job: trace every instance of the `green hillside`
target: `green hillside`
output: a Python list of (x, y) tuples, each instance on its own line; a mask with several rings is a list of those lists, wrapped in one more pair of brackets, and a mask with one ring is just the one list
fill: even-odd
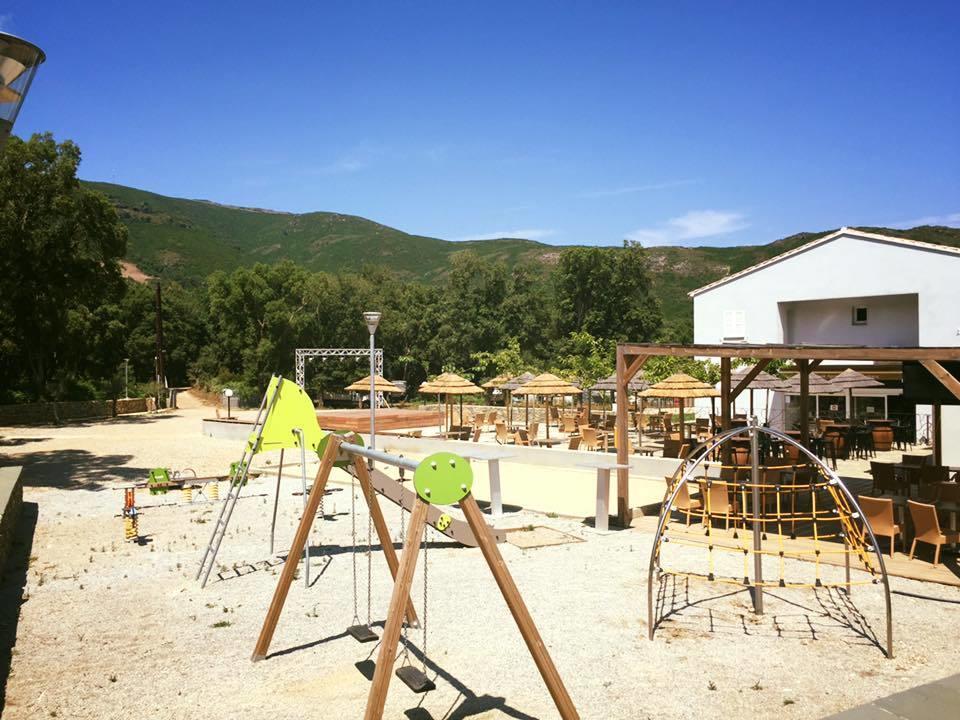
[[(562, 248), (529, 240), (508, 238), (482, 241), (458, 242), (408, 234), (360, 217), (328, 212), (297, 214), (227, 206), (205, 201), (172, 198), (125, 186), (89, 181), (84, 184), (105, 194), (117, 208), (131, 235), (127, 259), (150, 276), (174, 279), (191, 285), (215, 270), (229, 270), (259, 262), (274, 262), (288, 258), (311, 270), (338, 272), (359, 270), (364, 264), (385, 265), (413, 280), (429, 281), (445, 273), (451, 253), (469, 249), (488, 259), (503, 261), (509, 266), (522, 261), (546, 267), (554, 262)], [(689, 317), (692, 305), (686, 292), (832, 232), (800, 233), (764, 245), (725, 247), (655, 247), (648, 250), (658, 294), (667, 320)], [(866, 227), (861, 229), (889, 235), (960, 247), (960, 228), (925, 226), (907, 230)]]

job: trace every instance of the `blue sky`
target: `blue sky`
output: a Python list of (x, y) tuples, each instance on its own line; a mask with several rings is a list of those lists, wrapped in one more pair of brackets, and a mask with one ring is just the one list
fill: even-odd
[(850, 225), (912, 225), (924, 222), (960, 225), (960, 2), (757, 2), (396, 2), (225, 3), (47, 2), (8, 0), (0, 11), (0, 27), (42, 45), (48, 56), (17, 122), (16, 134), (47, 130), (78, 142), (84, 153), (82, 177), (131, 185), (165, 194), (294, 211), (327, 210), (361, 215), (407, 231), (451, 239), (512, 235), (558, 243), (618, 244), (628, 236), (649, 244), (719, 245), (766, 242), (794, 232)]

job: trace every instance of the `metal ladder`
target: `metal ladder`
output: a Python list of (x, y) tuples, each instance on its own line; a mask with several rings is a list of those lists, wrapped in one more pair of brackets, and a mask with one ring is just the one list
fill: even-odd
[(205, 587), (210, 573), (215, 565), (217, 554), (243, 486), (246, 482), (251, 462), (260, 442), (267, 418), (278, 396), (282, 380), (277, 385), (272, 396), (268, 398), (265, 393), (254, 424), (256, 435), (254, 442), (245, 444), (244, 453), (236, 472), (230, 480), (230, 485), (212, 533), (196, 576), (201, 582), (201, 588)]

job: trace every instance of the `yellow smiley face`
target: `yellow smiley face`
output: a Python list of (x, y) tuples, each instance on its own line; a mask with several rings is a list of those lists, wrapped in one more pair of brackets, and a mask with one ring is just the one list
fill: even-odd
[(441, 531), (445, 531), (450, 525), (453, 519), (447, 514), (442, 514), (438, 519), (436, 523), (436, 528)]

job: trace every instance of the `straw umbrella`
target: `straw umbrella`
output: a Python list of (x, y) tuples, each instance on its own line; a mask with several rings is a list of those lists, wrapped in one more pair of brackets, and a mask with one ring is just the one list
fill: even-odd
[[(766, 421), (769, 411), (769, 390), (780, 390), (784, 381), (764, 371), (760, 371), (747, 387), (749, 391), (749, 414), (751, 418), (754, 416), (754, 390), (768, 390), (764, 421)], [(742, 366), (731, 372), (731, 381), (734, 387), (743, 379), (752, 368), (746, 366)]]
[[(541, 395), (549, 398), (555, 395), (575, 395), (581, 393), (581, 389), (574, 385), (550, 373), (544, 373), (537, 376), (513, 392), (527, 396), (534, 395)], [(544, 406), (546, 421), (546, 436), (549, 440), (549, 417), (547, 409), (548, 404), (545, 400)]]
[(460, 395), (460, 425), (463, 425), (463, 408), (462, 395), (482, 393), (482, 389), (464, 378), (453, 373), (443, 373), (431, 381), (423, 383), (419, 389), (423, 392), (433, 392), (444, 395), (448, 405), (450, 395)]
[(847, 391), (847, 404), (848, 416), (853, 420), (852, 390), (856, 388), (870, 388), (883, 387), (883, 383), (851, 368), (848, 368), (843, 371), (831, 379), (831, 382), (838, 387)]
[[(614, 373), (608, 377), (597, 382), (589, 389), (592, 391), (608, 391), (611, 395), (610, 400), (612, 406), (617, 386), (617, 375)], [(644, 379), (638, 374), (631, 379), (628, 384), (628, 392), (633, 393), (636, 399), (638, 393), (650, 387), (650, 383)], [(606, 420), (606, 407), (604, 407), (603, 415), (604, 423)], [(589, 417), (589, 407), (588, 409), (588, 419)]]
[(684, 439), (685, 428), (684, 419), (684, 400), (705, 397), (718, 397), (720, 394), (715, 387), (683, 373), (677, 373), (667, 378), (639, 393), (639, 397), (677, 398), (680, 402), (679, 410), (680, 416), (680, 441)]
[[(512, 378), (501, 385), (500, 389), (508, 393), (508, 397), (507, 401), (508, 407), (508, 427), (512, 429), (512, 396), (513, 392), (524, 384), (532, 380), (535, 376), (531, 372), (526, 372), (518, 376)], [(529, 424), (529, 405), (527, 405), (527, 424)]]
[[(394, 394), (403, 392), (399, 387), (377, 374), (374, 378), (374, 390), (378, 393), (389, 393)], [(370, 388), (370, 376), (368, 375), (345, 388), (346, 391), (361, 393), (362, 392), (369, 392)]]
[[(808, 393), (813, 396), (824, 394), (835, 394), (841, 391), (840, 387), (817, 373), (810, 372), (808, 382)], [(778, 390), (788, 394), (800, 394), (800, 376), (798, 372), (797, 374), (781, 384)], [(815, 415), (819, 416), (819, 405), (817, 404)]]

